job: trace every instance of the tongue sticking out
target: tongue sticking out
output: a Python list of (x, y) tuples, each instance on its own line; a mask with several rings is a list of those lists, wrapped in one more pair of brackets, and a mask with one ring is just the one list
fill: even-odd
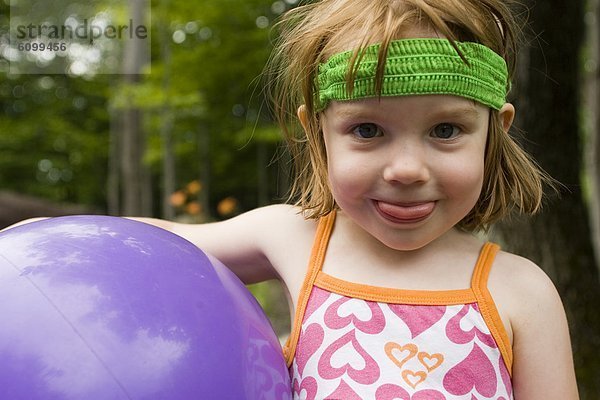
[(436, 202), (415, 203), (403, 205), (392, 204), (383, 202), (376, 202), (377, 206), (384, 215), (400, 221), (412, 221), (421, 219), (427, 217), (432, 212)]

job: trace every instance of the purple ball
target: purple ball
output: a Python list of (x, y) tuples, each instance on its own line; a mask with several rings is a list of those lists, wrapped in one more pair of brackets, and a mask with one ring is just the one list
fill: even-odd
[(49, 219), (16, 227), (0, 233), (0, 399), (75, 399), (97, 400), (140, 399), (291, 399), (291, 392), (288, 373), (278, 340), (260, 306), (238, 278), (219, 262), (209, 257), (190, 242), (166, 231), (147, 224), (116, 217), (72, 216)]

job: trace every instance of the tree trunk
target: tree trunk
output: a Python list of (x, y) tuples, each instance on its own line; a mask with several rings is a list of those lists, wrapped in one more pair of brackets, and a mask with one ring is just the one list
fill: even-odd
[(520, 59), (521, 67), (516, 84), (517, 127), (526, 131), (525, 148), (532, 154), (544, 169), (566, 186), (560, 198), (550, 198), (541, 214), (530, 220), (519, 218), (498, 226), (501, 241), (508, 250), (527, 257), (540, 265), (556, 284), (565, 305), (570, 324), (578, 382), (582, 399), (600, 399), (600, 380), (598, 380), (600, 337), (600, 284), (595, 261), (588, 215), (581, 189), (580, 179), (582, 167), (581, 132), (579, 113), (580, 101), (580, 54), (583, 37), (583, 0), (547, 0), (542, 2), (531, 2), (530, 22), (534, 33), (541, 36), (528, 48), (524, 48)]
[[(152, 197), (149, 188), (149, 174), (144, 169), (142, 160), (145, 148), (145, 140), (142, 128), (142, 110), (133, 106), (122, 111), (122, 136), (120, 141), (121, 147), (120, 156), (122, 200), (121, 213), (125, 215), (151, 215), (151, 204), (148, 203)], [(133, 85), (140, 81), (145, 55), (145, 48), (141, 40), (126, 40), (123, 55), (123, 81), (125, 85)], [(146, 4), (146, 0), (130, 0), (130, 15), (135, 25), (143, 24)]]
[(204, 123), (200, 123), (197, 138), (199, 162), (198, 166), (199, 170), (199, 177), (202, 187), (198, 194), (198, 200), (201, 206), (202, 214), (205, 219), (211, 220), (210, 202), (211, 182), (211, 171), (210, 148), (210, 132), (208, 126)]
[[(172, 140), (173, 118), (172, 111), (170, 105), (170, 100), (166, 97), (161, 112), (161, 135), (163, 143), (162, 200), (162, 217), (168, 220), (173, 220), (175, 217), (175, 211), (170, 202), (170, 197), (175, 191), (175, 182), (176, 178), (175, 167), (175, 160)], [(171, 52), (169, 31), (165, 21), (160, 24), (161, 55), (164, 67), (162, 85), (162, 89), (164, 93), (169, 93), (170, 88), (171, 60)], [(164, 1), (164, 9), (167, 9), (168, 1)]]
[(588, 59), (586, 63), (585, 92), (585, 109), (588, 122), (586, 132), (586, 175), (589, 188), (588, 200), (592, 233), (592, 242), (595, 247), (596, 259), (600, 270), (600, 132), (600, 113), (598, 109), (600, 102), (600, 31), (598, 27), (598, 21), (600, 21), (600, 2), (596, 0), (589, 0), (589, 10), (586, 17)]
[(121, 177), (120, 181), (123, 197), (121, 213), (128, 216), (137, 216), (142, 215), (141, 197), (142, 191), (143, 178), (141, 169), (142, 157), (141, 118), (141, 111), (138, 109), (125, 109), (122, 115), (122, 120), (123, 126), (121, 142), (122, 146), (120, 155), (121, 159)]
[(162, 205), (162, 217), (168, 220), (173, 220), (175, 217), (175, 212), (174, 208), (170, 202), (170, 197), (175, 191), (175, 182), (176, 178), (175, 167), (175, 159), (172, 138), (172, 133), (173, 121), (170, 107), (164, 105), (162, 113), (162, 119), (161, 134), (163, 142), (163, 164)]
[(257, 192), (258, 206), (264, 206), (269, 204), (269, 186), (268, 175), (269, 161), (267, 153), (267, 145), (264, 141), (260, 140), (257, 143), (256, 155), (257, 167), (257, 175), (258, 179)]
[(109, 106), (110, 129), (109, 136), (108, 172), (106, 187), (107, 193), (107, 214), (116, 216), (120, 215), (120, 158), (119, 154), (120, 142), (120, 134), (121, 130), (120, 126), (119, 113), (114, 107)]

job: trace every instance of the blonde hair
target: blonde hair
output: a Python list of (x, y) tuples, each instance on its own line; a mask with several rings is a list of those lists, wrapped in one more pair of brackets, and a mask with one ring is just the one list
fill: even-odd
[[(429, 28), (453, 41), (470, 41), (485, 45), (504, 58), (508, 66), (509, 82), (515, 68), (515, 57), (518, 26), (506, 0), (321, 0), (302, 5), (287, 12), (278, 24), (280, 36), (267, 69), (268, 84), (275, 116), (285, 135), (294, 163), (294, 178), (289, 197), (300, 207), (308, 218), (319, 218), (337, 207), (328, 184), (326, 152), (318, 114), (315, 109), (316, 76), (319, 65), (336, 53), (347, 50), (349, 45), (356, 49), (350, 65), (355, 65), (362, 50), (370, 44), (381, 43), (376, 79), (380, 88), (385, 57), (390, 41), (401, 37), (412, 28)], [(530, 214), (538, 211), (542, 203), (543, 185), (552, 181), (504, 130), (498, 111), (491, 109), (488, 140), (486, 145), (483, 188), (476, 205), (459, 223), (457, 227), (470, 231), (485, 229), (514, 210)], [(302, 104), (306, 109), (305, 130), (299, 125), (296, 113)], [(352, 90), (354, 66), (347, 77), (347, 87)]]

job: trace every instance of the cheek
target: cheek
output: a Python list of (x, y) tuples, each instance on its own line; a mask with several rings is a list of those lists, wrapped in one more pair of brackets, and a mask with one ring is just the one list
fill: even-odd
[(329, 182), (332, 193), (338, 202), (345, 202), (347, 198), (354, 196), (358, 196), (366, 191), (375, 180), (372, 174), (373, 170), (368, 164), (368, 159), (366, 160), (362, 157), (354, 157), (348, 154), (343, 154), (337, 153), (328, 158), (328, 172)]
[(468, 162), (457, 163), (453, 165), (448, 165), (444, 168), (440, 168), (440, 176), (444, 176), (441, 180), (444, 184), (446, 193), (451, 197), (462, 199), (465, 203), (465, 207), (472, 207), (478, 199), (482, 189), (484, 173), (484, 164), (483, 157), (474, 156), (468, 160)]

